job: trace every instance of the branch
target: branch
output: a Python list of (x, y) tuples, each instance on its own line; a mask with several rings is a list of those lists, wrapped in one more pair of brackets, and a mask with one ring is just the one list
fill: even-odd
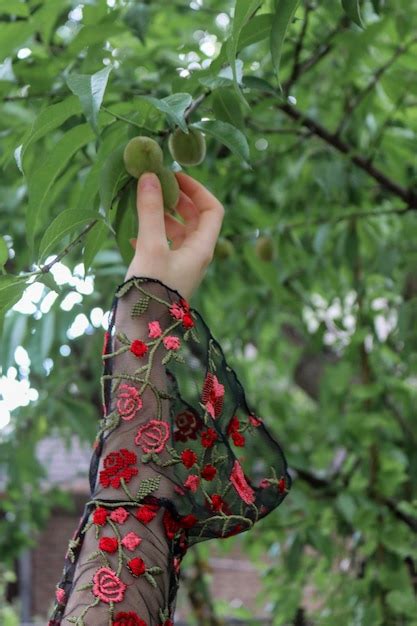
[(300, 62), (300, 58), (306, 34), (308, 28), (309, 16), (314, 7), (307, 1), (304, 12), (304, 16), (303, 25), (296, 43), (294, 51), (294, 57), (293, 66), (291, 74), (289, 78), (285, 84), (285, 91), (284, 93), (288, 94), (291, 88), (298, 78), (300, 71), (301, 67)]
[(79, 244), (82, 243), (83, 239), (99, 220), (95, 219), (82, 230), (77, 236), (77, 237), (70, 242), (50, 263), (43, 265), (40, 269), (36, 274), (40, 275), (43, 274), (48, 273), (55, 264), (60, 261), (74, 248)]
[[(287, 103), (283, 103), (276, 106), (291, 118), (311, 130), (313, 134), (319, 137), (325, 142), (341, 153), (347, 155), (352, 162), (365, 172), (372, 178), (379, 182), (382, 187), (403, 200), (410, 209), (417, 209), (417, 197), (416, 193), (409, 189), (401, 186), (377, 168), (366, 158), (359, 154), (355, 154), (351, 146), (340, 138), (337, 134), (332, 133), (319, 123), (309, 117), (293, 106)], [(265, 93), (266, 97), (271, 95)]]

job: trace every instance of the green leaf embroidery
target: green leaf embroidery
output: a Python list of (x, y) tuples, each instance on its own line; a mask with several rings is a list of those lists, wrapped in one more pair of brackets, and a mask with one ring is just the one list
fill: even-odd
[(149, 296), (143, 296), (133, 305), (131, 313), (131, 317), (133, 318), (138, 317), (144, 313), (147, 309), (149, 304), (150, 298)]
[(154, 578), (149, 572), (148, 570), (144, 572), (144, 576), (147, 581), (155, 588), (157, 588), (157, 584)]
[(155, 491), (159, 488), (161, 477), (160, 475), (142, 480), (139, 489), (137, 493), (137, 500), (141, 500)]

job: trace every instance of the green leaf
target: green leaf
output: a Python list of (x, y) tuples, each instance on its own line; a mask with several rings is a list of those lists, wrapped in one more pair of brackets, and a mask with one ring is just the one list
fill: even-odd
[(29, 17), (29, 5), (25, 4), (18, 0), (0, 0), (0, 14), (4, 14), (11, 15), (18, 17)]
[(25, 154), (30, 145), (56, 128), (60, 127), (66, 120), (73, 116), (81, 113), (81, 107), (78, 98), (74, 96), (70, 96), (63, 101), (45, 108), (41, 111), (34, 121), (32, 126), (22, 144), (22, 149), (20, 154), (20, 158), (23, 164)]
[(272, 24), (270, 46), (273, 65), (277, 77), (279, 82), (279, 74), (283, 45), (286, 33), (290, 23), (291, 23), (300, 0), (277, 0), (275, 13)]
[(239, 130), (227, 122), (212, 120), (207, 120), (194, 123), (191, 126), (200, 130), (212, 136), (225, 145), (235, 154), (244, 160), (251, 166), (250, 161), (250, 155), (249, 146), (245, 135)]
[(212, 102), (213, 110), (217, 120), (227, 122), (240, 129), (244, 128), (243, 116), (239, 99), (234, 90), (226, 87), (222, 87), (214, 90), (212, 97)]
[(359, 26), (363, 28), (364, 26), (361, 15), (360, 0), (342, 0), (342, 6), (349, 18)]
[(135, 36), (137, 36), (141, 42), (145, 45), (146, 32), (148, 31), (150, 18), (150, 6), (141, 2), (134, 5), (128, 10), (123, 19), (125, 23)]
[(29, 245), (33, 248), (34, 240), (40, 225), (39, 222), (43, 206), (52, 187), (56, 179), (66, 166), (76, 152), (82, 147), (94, 139), (94, 135), (90, 128), (86, 123), (73, 128), (65, 134), (46, 156), (42, 163), (39, 166), (31, 175), (28, 182), (29, 205), (27, 210), (26, 229), (26, 234)]
[(238, 95), (247, 108), (249, 106), (242, 94), (238, 85), (236, 69), (236, 59), (241, 31), (251, 18), (256, 11), (261, 5), (264, 0), (236, 0), (231, 35), (226, 44), (226, 51), (232, 70), (235, 88)]
[(32, 23), (28, 20), (20, 20), (13, 22), (0, 22), (0, 60), (3, 60), (19, 48), (31, 37), (33, 31)]
[(74, 94), (79, 98), (82, 108), (87, 119), (96, 133), (99, 134), (98, 115), (102, 103), (108, 80), (112, 67), (108, 66), (92, 75), (73, 74), (68, 77), (67, 82), (68, 86)]
[(102, 221), (98, 221), (95, 225), (89, 232), (85, 238), (85, 243), (83, 260), (86, 275), (91, 266), (95, 257), (106, 241), (109, 231), (108, 225)]
[(0, 236), (0, 268), (3, 268), (7, 261), (9, 256), (8, 247), (4, 238)]
[(100, 186), (99, 191), (101, 203), (107, 216), (112, 207), (113, 201), (116, 195), (124, 185), (128, 181), (130, 177), (127, 172), (124, 163), (123, 154), (127, 141), (109, 154), (100, 173)]
[(27, 278), (25, 277), (12, 276), (8, 275), (0, 276), (0, 313), (4, 312), (14, 306), (21, 297), (26, 287)]
[(45, 232), (42, 238), (39, 249), (39, 260), (43, 259), (51, 253), (58, 242), (62, 240), (67, 235), (86, 223), (101, 219), (99, 215), (92, 211), (82, 211), (75, 209), (67, 209), (55, 218)]
[(165, 113), (171, 123), (177, 125), (185, 132), (187, 132), (187, 125), (184, 116), (185, 110), (189, 107), (192, 102), (192, 96), (187, 93), (176, 93), (162, 99), (158, 99), (151, 96), (141, 96), (141, 100), (144, 100), (148, 102), (161, 112)]

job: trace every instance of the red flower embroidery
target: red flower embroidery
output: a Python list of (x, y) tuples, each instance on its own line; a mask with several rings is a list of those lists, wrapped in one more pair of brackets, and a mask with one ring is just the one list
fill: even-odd
[(66, 595), (64, 590), (61, 588), (57, 588), (55, 591), (55, 595), (56, 599), (59, 604), (64, 604), (66, 599)]
[(183, 528), (190, 528), (194, 526), (198, 521), (198, 519), (195, 515), (191, 514), (187, 514), (189, 515), (184, 516), (180, 519), (180, 523)]
[(244, 527), (241, 523), (237, 524), (235, 528), (228, 531), (222, 536), (227, 537), (238, 534), (239, 533), (243, 530), (244, 530)]
[(142, 619), (134, 612), (120, 612), (113, 618), (112, 626), (147, 626), (147, 623)]
[(261, 488), (266, 488), (270, 486), (270, 480), (266, 478), (265, 478), (260, 481), (259, 486)]
[(129, 517), (129, 513), (123, 507), (119, 507), (113, 511), (110, 515), (110, 519), (115, 522), (119, 524), (124, 524), (128, 517)]
[(219, 494), (213, 494), (211, 497), (211, 508), (215, 511), (220, 511), (224, 510), (226, 503), (223, 499)]
[(143, 559), (139, 557), (135, 557), (135, 558), (130, 560), (127, 564), (130, 570), (133, 575), (138, 577), (143, 574), (145, 573), (146, 569), (145, 563), (144, 563)]
[(181, 527), (180, 523), (174, 518), (169, 510), (165, 509), (162, 519), (166, 534), (169, 539), (172, 539)]
[(204, 447), (209, 448), (213, 446), (215, 442), (218, 438), (218, 434), (217, 433), (213, 428), (209, 427), (207, 430), (202, 433), (201, 438), (201, 442), (203, 446)]
[(245, 437), (242, 433), (238, 432), (233, 432), (232, 435), (233, 442), (235, 446), (239, 447), (243, 447), (245, 444)]
[(117, 538), (111, 537), (101, 537), (99, 541), (99, 549), (105, 552), (110, 553), (114, 553), (117, 551), (118, 547), (118, 542)]
[(127, 587), (117, 576), (114, 571), (107, 567), (102, 567), (94, 573), (93, 582), (93, 594), (105, 603), (118, 602), (122, 602)]
[(135, 444), (140, 445), (145, 453), (160, 453), (164, 448), (170, 433), (169, 424), (164, 421), (152, 419), (140, 427), (135, 438)]
[(209, 481), (213, 480), (214, 476), (216, 475), (217, 471), (216, 467), (211, 464), (208, 464), (204, 466), (204, 467), (201, 471), (201, 475), (205, 480)]
[(148, 323), (148, 325), (149, 337), (153, 339), (160, 337), (162, 334), (162, 330), (158, 321), (152, 321)]
[(230, 477), (230, 480), (240, 497), (248, 504), (252, 504), (255, 499), (254, 491), (253, 490), (248, 483), (244, 475), (243, 469), (240, 464), (238, 460), (236, 459), (233, 466)]
[(194, 325), (194, 321), (192, 317), (189, 313), (185, 313), (182, 319), (182, 323), (185, 328), (192, 328)]
[(160, 507), (156, 504), (146, 504), (141, 506), (137, 510), (136, 514), (136, 518), (143, 523), (147, 524), (154, 519)]
[(239, 420), (235, 414), (231, 419), (227, 427), (227, 434), (232, 437), (234, 445), (241, 447), (245, 445), (245, 436), (239, 432), (240, 424)]
[(130, 350), (135, 356), (139, 358), (144, 356), (147, 352), (148, 351), (148, 347), (143, 341), (139, 340), (135, 340), (131, 343), (130, 348)]
[(138, 390), (134, 387), (123, 383), (119, 388), (117, 398), (117, 410), (123, 420), (128, 421), (133, 418), (138, 410), (142, 408), (143, 404), (142, 399), (139, 394)]
[(169, 350), (179, 350), (181, 343), (179, 338), (175, 336), (168, 336), (163, 339), (163, 343), (166, 349)]
[(222, 410), (224, 397), (224, 385), (220, 384), (216, 375), (209, 372), (206, 376), (203, 387), (202, 394), (202, 401), (211, 417), (215, 418), (219, 416)]
[(284, 478), (281, 478), (278, 482), (278, 488), (281, 493), (283, 493), (286, 489), (286, 483)]
[(193, 492), (196, 492), (200, 482), (200, 478), (196, 475), (189, 475), (184, 483), (184, 487), (188, 489)]
[(104, 338), (102, 351), (102, 355), (106, 354), (108, 342), (110, 338), (110, 334), (107, 330), (104, 335)]
[(108, 511), (102, 507), (97, 507), (93, 514), (93, 523), (99, 526), (104, 526), (106, 522), (107, 518), (109, 514), (109, 511)]
[(130, 481), (132, 477), (138, 474), (138, 467), (129, 467), (137, 462), (137, 457), (135, 453), (123, 448), (118, 451), (115, 451), (108, 454), (104, 460), (104, 469), (100, 471), (100, 484), (104, 487), (112, 486), (114, 488), (119, 488), (122, 477), (126, 483)]
[(203, 425), (202, 419), (197, 415), (189, 410), (185, 410), (175, 416), (175, 423), (178, 429), (179, 430), (174, 431), (174, 440), (177, 441), (185, 442), (189, 439), (197, 440), (197, 431), (200, 430)]
[(262, 424), (262, 420), (258, 418), (252, 414), (249, 414), (248, 418), (251, 424), (255, 427), (257, 427)]
[(184, 449), (181, 454), (181, 458), (183, 465), (187, 468), (191, 468), (197, 461), (197, 456), (193, 450), (189, 449)]

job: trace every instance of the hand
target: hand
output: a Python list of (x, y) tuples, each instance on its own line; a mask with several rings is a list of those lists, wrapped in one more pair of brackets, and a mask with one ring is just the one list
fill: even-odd
[[(137, 206), (139, 226), (137, 239), (130, 240), (136, 251), (127, 271), (125, 280), (133, 276), (142, 276), (159, 279), (169, 287), (177, 290), (184, 298), (189, 299), (202, 280), (208, 266), (212, 260), (215, 246), (222, 224), (224, 213), (224, 207), (205, 187), (190, 176), (179, 171), (176, 175), (180, 188), (180, 197), (175, 210), (185, 219), (185, 225), (164, 211), (162, 191), (158, 177), (151, 173), (142, 174), (138, 182)], [(173, 243), (170, 248), (167, 238)]]

